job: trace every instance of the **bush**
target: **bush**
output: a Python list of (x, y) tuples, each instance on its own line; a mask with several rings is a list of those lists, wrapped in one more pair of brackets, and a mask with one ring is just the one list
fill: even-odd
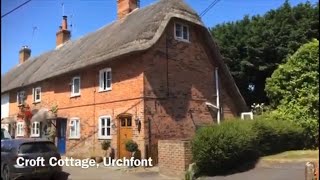
[(256, 132), (258, 137), (257, 146), (261, 155), (267, 155), (289, 150), (303, 149), (303, 136), (304, 130), (298, 125), (292, 121), (275, 119), (269, 119), (265, 117), (260, 117), (254, 121), (253, 127)]
[(303, 129), (296, 124), (290, 121), (284, 121), (276, 119), (270, 119), (266, 116), (262, 116), (254, 120), (238, 120), (226, 121), (218, 125), (208, 127), (204, 127), (198, 130), (192, 142), (192, 147), (193, 159), (199, 169), (200, 173), (211, 174), (217, 174), (226, 172), (250, 162), (257, 160), (260, 155), (270, 154), (288, 150), (301, 149), (303, 145)]
[(318, 149), (319, 147), (319, 120), (317, 119), (306, 119), (302, 121), (299, 121), (298, 125), (299, 124), (304, 130), (304, 136), (303, 134), (304, 140), (304, 144), (303, 144), (305, 149)]
[(256, 149), (257, 133), (253, 130), (252, 121), (231, 121), (229, 122), (225, 122), (219, 125), (216, 125), (199, 129), (195, 136), (193, 140), (192, 145), (193, 160), (197, 165), (200, 171), (209, 174), (214, 170), (216, 172), (222, 172), (228, 169), (236, 167), (240, 163), (247, 162), (245, 161), (256, 159), (258, 155), (258, 151)]
[(303, 149), (317, 149), (319, 146), (319, 129), (318, 131), (319, 125), (319, 120), (308, 117), (302, 116), (304, 115), (297, 116), (298, 113), (299, 115), (299, 110), (291, 108), (291, 110), (286, 110), (289, 112), (285, 112), (284, 109), (278, 109), (268, 113), (268, 116), (265, 118), (271, 119), (275, 119), (285, 121), (287, 122), (290, 121), (290, 123), (294, 123), (299, 126), (303, 129), (303, 135), (302, 133), (303, 140), (304, 141), (300, 144), (303, 145)]

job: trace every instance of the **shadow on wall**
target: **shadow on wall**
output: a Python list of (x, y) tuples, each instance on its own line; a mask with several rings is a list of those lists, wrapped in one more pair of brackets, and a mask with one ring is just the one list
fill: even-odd
[[(165, 118), (164, 116), (170, 116), (168, 118), (175, 120), (175, 124), (179, 125), (184, 121), (191, 119), (195, 129), (199, 126), (206, 124), (213, 123), (216, 121), (217, 112), (207, 107), (204, 103), (208, 101), (215, 104), (216, 100), (216, 94), (214, 72), (214, 62), (210, 61), (212, 57), (208, 55), (208, 48), (203, 46), (204, 43), (200, 35), (194, 32), (190, 32), (191, 43), (187, 43), (175, 40), (171, 31), (170, 25), (167, 29), (167, 36), (162, 37), (158, 42), (159, 46), (156, 46), (151, 49), (151, 55), (147, 54), (144, 59), (146, 64), (145, 77), (145, 96), (150, 98), (146, 104), (146, 113), (152, 116), (157, 109), (163, 109), (162, 116), (157, 118)], [(220, 87), (220, 100), (224, 100), (228, 95), (223, 82), (227, 78), (219, 77), (221, 86)], [(230, 108), (232, 113), (236, 111), (228, 97), (225, 102), (221, 101), (221, 107), (222, 103)], [(158, 98), (156, 102), (151, 97)], [(193, 27), (190, 29), (195, 29), (198, 27)]]

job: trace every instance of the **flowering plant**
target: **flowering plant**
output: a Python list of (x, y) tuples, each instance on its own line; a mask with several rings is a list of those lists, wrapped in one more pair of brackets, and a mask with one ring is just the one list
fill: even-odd
[(259, 115), (263, 114), (264, 110), (265, 112), (265, 107), (264, 103), (258, 104), (260, 103), (255, 104), (257, 103), (253, 103), (251, 106), (252, 110), (253, 113), (257, 115)]

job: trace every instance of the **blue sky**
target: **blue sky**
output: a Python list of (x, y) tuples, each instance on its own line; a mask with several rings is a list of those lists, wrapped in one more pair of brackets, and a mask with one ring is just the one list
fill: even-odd
[[(35, 57), (43, 53), (51, 50), (55, 48), (56, 32), (61, 24), (62, 16), (62, 2), (64, 5), (64, 14), (68, 16), (69, 25), (72, 24), (72, 38), (73, 40), (92, 32), (109, 23), (116, 20), (116, 15), (117, 9), (116, 4), (116, 0), (32, 0), (32, 1), (1, 19), (1, 74), (4, 74), (18, 64), (18, 52), (23, 45), (28, 45), (32, 51), (31, 56)], [(285, 0), (220, 0), (202, 19), (208, 28), (220, 23), (242, 19), (243, 15), (250, 15), (263, 14), (269, 10), (276, 8), (282, 5)], [(211, 4), (214, 0), (185, 0), (196, 12), (200, 13)], [(1, 15), (2, 15), (28, 0), (1, 0)], [(158, 1), (159, 0), (141, 0), (141, 7), (144, 7)], [(289, 0), (291, 5), (296, 5), (301, 2), (306, 2), (306, 0)], [(309, 0), (313, 5), (317, 0)], [(33, 35), (33, 26), (37, 28)]]

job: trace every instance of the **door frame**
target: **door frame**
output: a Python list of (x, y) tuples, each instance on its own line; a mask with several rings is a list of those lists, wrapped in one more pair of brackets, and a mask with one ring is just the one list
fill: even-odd
[[(132, 131), (133, 131), (133, 115), (129, 113), (122, 113), (120, 114), (116, 117), (116, 119), (118, 124), (117, 133), (117, 149), (118, 147), (117, 156), (119, 160), (120, 156), (120, 137), (121, 121), (120, 123), (121, 118), (131, 117), (132, 129), (131, 127)], [(133, 132), (132, 133), (132, 139), (133, 137)]]
[[(66, 154), (67, 147), (66, 149), (67, 143), (67, 134), (68, 122), (67, 118), (57, 118), (56, 121), (56, 125), (57, 141), (57, 147), (59, 154), (63, 155)], [(59, 141), (61, 130), (61, 124), (64, 124), (65, 125), (65, 129), (64, 136), (65, 134), (64, 140), (65, 138), (64, 143), (64, 152), (60, 152), (59, 143), (60, 145)], [(62, 123), (60, 122), (65, 121)]]

